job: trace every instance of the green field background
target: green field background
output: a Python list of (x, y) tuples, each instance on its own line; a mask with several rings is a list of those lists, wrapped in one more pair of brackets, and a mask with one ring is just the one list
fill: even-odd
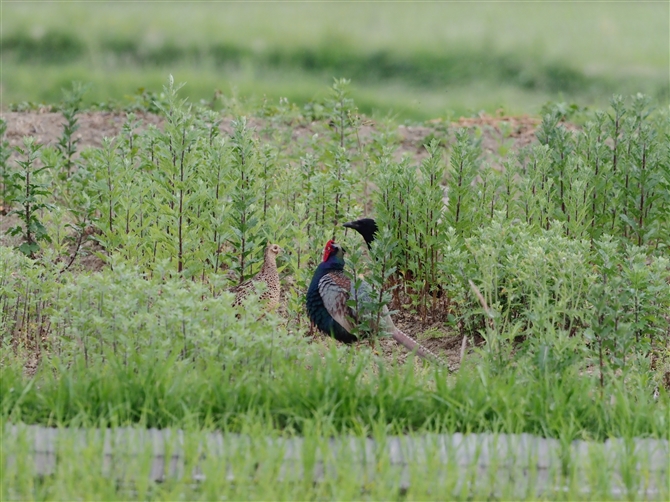
[(255, 102), (286, 97), (301, 104), (322, 98), (335, 77), (351, 78), (354, 84), (353, 96), (362, 111), (374, 116), (391, 114), (404, 119), (423, 119), (504, 110), (508, 113), (538, 113), (542, 104), (550, 100), (597, 106), (605, 105), (613, 93), (646, 92), (661, 101), (667, 101), (670, 69), (669, 2), (279, 2), (271, 3), (249, 2), (70, 2), (56, 3), (2, 2), (2, 109), (21, 102), (56, 103), (73, 79), (92, 83), (87, 103), (124, 104), (141, 88), (159, 92), (169, 73), (185, 85), (184, 93), (193, 99), (212, 99), (215, 91)]

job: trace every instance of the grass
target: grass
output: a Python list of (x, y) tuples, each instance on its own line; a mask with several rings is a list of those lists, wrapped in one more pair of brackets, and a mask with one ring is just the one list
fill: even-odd
[[(552, 2), (493, 4), (479, 3), (387, 5), (382, 9), (373, 4), (338, 5), (330, 2), (317, 2), (306, 5), (292, 4), (249, 4), (205, 5), (189, 2), (166, 9), (151, 5), (108, 2), (78, 6), (37, 6), (18, 2), (7, 2), (2, 12), (13, 21), (12, 31), (33, 34), (37, 31), (47, 32), (51, 28), (67, 32), (74, 22), (83, 27), (77, 34), (88, 46), (100, 40), (110, 26), (118, 37), (159, 45), (162, 41), (181, 42), (185, 45), (199, 45), (209, 42), (237, 43), (246, 47), (284, 46), (294, 48), (317, 45), (324, 40), (346, 41), (366, 52), (388, 48), (394, 52), (410, 53), (431, 48), (433, 53), (442, 53), (448, 44), (460, 43), (481, 48), (494, 45), (505, 51), (545, 51), (551, 60), (559, 56), (581, 63), (599, 58), (605, 67), (656, 66), (667, 64), (667, 47), (655, 37), (643, 37), (637, 35), (667, 32), (667, 4), (648, 2), (633, 6), (626, 3), (587, 3), (579, 6)], [(566, 27), (572, 36), (564, 36)], [(611, 50), (620, 44), (621, 50)]]
[[(354, 78), (357, 84), (354, 94), (362, 111), (384, 115), (391, 109), (402, 119), (424, 119), (503, 108), (512, 112), (538, 113), (541, 104), (549, 100), (577, 101), (581, 105), (604, 106), (610, 94), (643, 91), (662, 100), (668, 99), (667, 5), (660, 3), (629, 4), (623, 3), (505, 3), (389, 4), (380, 9), (375, 4), (339, 4), (317, 2), (308, 4), (171, 4), (168, 10), (148, 3), (132, 5), (110, 2), (64, 5), (5, 3), (3, 42), (3, 103), (27, 101), (53, 103), (64, 83), (74, 79), (95, 83), (87, 102), (121, 100), (141, 87), (158, 90), (166, 71), (190, 83), (188, 92), (191, 99), (210, 98), (215, 87), (228, 94), (234, 91), (254, 99), (286, 97), (300, 104), (323, 97), (323, 89), (336, 77)], [(83, 28), (74, 33), (69, 29), (73, 21)], [(51, 78), (34, 78), (38, 74), (49, 74)]]
[[(33, 171), (31, 204), (53, 204), (31, 215), (49, 235), (29, 250), (19, 247), (30, 229), (20, 229), (16, 248), (0, 247), (0, 415), (2, 422), (88, 428), (125, 426), (182, 428), (197, 435), (212, 429), (250, 434), (256, 442), (265, 435), (307, 437), (311, 449), (324, 435), (385, 438), (390, 434), (452, 432), (530, 433), (569, 444), (573, 439), (668, 438), (670, 400), (662, 382), (667, 365), (670, 233), (662, 223), (669, 210), (668, 113), (647, 97), (613, 98), (609, 109), (585, 114), (583, 127), (572, 132), (565, 126), (566, 106), (550, 106), (536, 133), (538, 143), (519, 152), (484, 155), (480, 142), (484, 129), (453, 129), (437, 123), (419, 161), (412, 150), (397, 156), (401, 141), (392, 128), (362, 136), (360, 115), (346, 81), (336, 81), (319, 106), (309, 111), (290, 102), (247, 104), (254, 114), (217, 127), (223, 117), (209, 106), (189, 106), (172, 80), (150, 106), (163, 114), (164, 128), (142, 128), (132, 114), (118, 136), (73, 157), (71, 146), (81, 102), (80, 88), (73, 88), (65, 101), (69, 124), (57, 147), (40, 148), (41, 171)], [(381, 289), (381, 297), (423, 325), (439, 325), (448, 336), (486, 341), (455, 374), (429, 364), (405, 364), (308, 335), (303, 296), (325, 242), (334, 235), (347, 249), (347, 262)], [(378, 466), (382, 481), (361, 489), (336, 476), (319, 485), (275, 482), (280, 451), (236, 452), (233, 460), (245, 479), (233, 484), (215, 475), (196, 488), (186, 480), (126, 488), (99, 476), (92, 449), (89, 463), (68, 465), (48, 479), (36, 480), (28, 470), (15, 470), (3, 485), (3, 496), (69, 497), (81, 479), (90, 497), (206, 497), (218, 491), (236, 498), (323, 498), (397, 497), (397, 475), (382, 457)], [(233, 308), (230, 287), (256, 272), (267, 240), (290, 251), (281, 257), (284, 299), (282, 314), (264, 313), (253, 298), (240, 310)], [(25, 213), (28, 167), (3, 154), (0, 172), (4, 205)], [(343, 235), (342, 222), (361, 216), (364, 206), (372, 209), (381, 229), (367, 261), (359, 235)], [(70, 266), (84, 249), (97, 251), (105, 267), (97, 274)], [(430, 498), (445, 480), (431, 475), (406, 496)], [(607, 466), (596, 464), (590, 474), (606, 494)], [(569, 478), (569, 497), (582, 497), (578, 480)], [(268, 470), (256, 470), (256, 460), (266, 457)], [(624, 454), (623, 464), (634, 463), (635, 455)], [(488, 168), (488, 161), (504, 166), (504, 171)]]
[[(492, 89), (485, 83), (470, 85), (454, 85), (447, 90), (407, 88), (401, 84), (387, 85), (382, 88), (374, 85), (356, 84), (353, 90), (359, 110), (369, 116), (379, 118), (392, 117), (396, 120), (424, 120), (439, 117), (473, 116), (484, 110), (493, 111), (502, 110), (510, 116), (539, 110), (546, 102), (548, 96), (543, 92), (536, 92), (505, 85)], [(195, 101), (211, 101), (214, 97), (214, 90), (219, 89), (227, 96), (240, 98), (249, 111), (255, 109), (264, 101), (276, 102), (283, 97), (294, 103), (322, 102), (327, 95), (324, 84), (328, 80), (298, 72), (263, 70), (260, 79), (251, 71), (230, 72), (224, 87), (218, 72), (186, 68), (174, 73), (175, 78), (187, 83), (189, 96)], [(103, 70), (91, 72), (87, 67), (76, 64), (40, 68), (40, 74), (51, 84), (31, 97), (27, 94), (17, 97), (14, 102), (58, 103), (64, 89), (70, 87), (72, 81), (88, 82), (92, 84), (84, 99), (85, 106), (92, 106), (104, 109), (118, 109), (133, 101), (139, 90), (160, 90), (165, 79), (165, 70), (160, 68), (142, 70), (124, 69), (115, 72), (116, 78), (110, 79)], [(5, 84), (17, 89), (30, 89), (34, 82), (35, 68), (22, 66), (13, 68), (4, 78)], [(263, 84), (265, 80), (273, 81), (271, 88)], [(215, 100), (215, 108), (221, 108), (223, 104)], [(445, 102), (445, 96), (449, 96), (449, 103)]]
[[(67, 368), (56, 361), (37, 376), (39, 388), (21, 376), (20, 368), (5, 368), (2, 373), (2, 415), (11, 421), (56, 426), (105, 426), (139, 424), (148, 427), (209, 427), (241, 433), (246, 424), (260, 419), (269, 428), (301, 434), (313, 427), (339, 433), (369, 434), (380, 428), (395, 435), (411, 432), (484, 432), (525, 433), (571, 440), (579, 438), (601, 440), (611, 437), (664, 437), (667, 432), (667, 404), (660, 406), (648, 396), (642, 395), (635, 400), (621, 384), (608, 387), (606, 398), (599, 397), (596, 381), (564, 374), (564, 382), (552, 377), (538, 383), (537, 375), (519, 370), (498, 376), (473, 368), (464, 369), (456, 378), (426, 370), (417, 376), (411, 367), (383, 370), (378, 375), (371, 370), (381, 363), (364, 355), (356, 357), (332, 350), (322, 357), (305, 348), (306, 356), (272, 361), (273, 376), (254, 367), (247, 369), (229, 362), (223, 369), (218, 358), (200, 357), (196, 363), (165, 355), (150, 348), (129, 357), (125, 364), (111, 353), (105, 355), (110, 364), (77, 362)], [(296, 344), (289, 338), (282, 342), (288, 346)]]
[[(533, 500), (537, 498), (583, 500), (597, 498), (601, 500), (620, 499), (609, 490), (615, 487), (634, 498), (651, 484), (659, 490), (644, 497), (661, 500), (665, 489), (662, 480), (653, 478), (658, 472), (649, 473), (647, 461), (631, 456), (618, 463), (598, 445), (591, 445), (587, 456), (569, 461), (571, 466), (563, 472), (555, 456), (551, 456), (551, 467), (541, 473), (539, 469), (521, 473), (522, 466), (534, 463), (533, 458), (498, 457), (492, 452), (474, 451), (468, 462), (452, 465), (464, 460), (453, 446), (447, 451), (449, 467), (441, 464), (437, 446), (427, 443), (424, 455), (416, 451), (416, 460), (404, 468), (390, 454), (386, 445), (390, 438), (382, 429), (373, 436), (379, 448), (358, 456), (348, 448), (333, 450), (323, 435), (327, 430), (311, 430), (296, 442), (297, 449), (290, 451), (286, 444), (295, 438), (274, 435), (257, 424), (249, 424), (243, 436), (223, 435), (223, 448), (209, 439), (208, 431), (184, 430), (182, 442), (166, 440), (164, 452), (179, 453), (179, 461), (166, 462), (164, 474), (181, 472), (181, 477), (169, 476), (160, 483), (149, 482), (150, 476), (156, 476), (154, 458), (157, 452), (151, 441), (136, 439), (133, 444), (134, 455), (115, 456), (116, 462), (103, 463), (104, 443), (102, 437), (85, 430), (87, 448), (82, 448), (75, 431), (62, 429), (55, 444), (58, 460), (51, 476), (38, 477), (33, 475), (32, 436), (26, 432), (8, 440), (13, 462), (9, 464), (7, 450), (3, 450), (3, 465), (6, 469), (3, 485), (3, 498), (36, 498), (57, 500), (74, 496), (90, 499), (173, 499), (206, 500), (223, 497), (239, 500), (296, 499), (372, 500), (429, 499), (447, 494), (455, 500), (495, 497)], [(345, 445), (355, 444), (362, 451), (367, 438), (360, 436), (349, 436)], [(612, 467), (624, 474), (622, 483), (607, 467), (613, 462)], [(191, 474), (196, 464), (199, 468), (199, 480)], [(317, 481), (311, 482), (312, 473), (319, 473)], [(635, 463), (639, 461), (641, 469), (637, 475)], [(482, 477), (483, 465), (489, 467)], [(495, 470), (499, 466), (505, 474)], [(78, 459), (68, 463), (67, 458)]]

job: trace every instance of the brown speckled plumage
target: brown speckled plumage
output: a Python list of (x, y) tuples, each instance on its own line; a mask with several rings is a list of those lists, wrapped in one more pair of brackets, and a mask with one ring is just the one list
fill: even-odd
[(272, 311), (279, 306), (280, 298), (280, 282), (276, 262), (276, 258), (282, 250), (277, 244), (269, 244), (265, 250), (264, 261), (262, 268), (254, 277), (244, 282), (232, 290), (236, 295), (233, 305), (240, 306), (247, 296), (256, 291), (256, 287), (260, 282), (264, 282), (268, 288), (260, 295), (259, 299), (267, 302), (267, 308)]

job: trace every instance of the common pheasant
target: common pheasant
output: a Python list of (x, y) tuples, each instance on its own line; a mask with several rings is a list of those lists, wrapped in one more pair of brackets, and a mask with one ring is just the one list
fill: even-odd
[(233, 305), (238, 307), (251, 294), (256, 292), (259, 283), (264, 282), (267, 287), (259, 296), (259, 300), (266, 301), (268, 310), (273, 310), (278, 307), (280, 300), (280, 281), (276, 263), (276, 259), (282, 250), (277, 244), (269, 244), (266, 249), (264, 255), (264, 261), (261, 269), (255, 276), (230, 290), (236, 293), (236, 296)]
[[(356, 292), (350, 280), (344, 273), (344, 249), (330, 239), (325, 248), (322, 262), (316, 269), (307, 293), (306, 306), (309, 317), (319, 330), (341, 342), (349, 344), (359, 340), (352, 332), (354, 328), (354, 313), (347, 303), (350, 298), (355, 294), (357, 298), (363, 300), (370, 299), (370, 286), (364, 282)], [(440, 358), (398, 329), (394, 324), (385, 305), (382, 312), (382, 319), (385, 331), (392, 336), (394, 340), (404, 346), (408, 351), (415, 351), (422, 358), (435, 362), (441, 363)]]

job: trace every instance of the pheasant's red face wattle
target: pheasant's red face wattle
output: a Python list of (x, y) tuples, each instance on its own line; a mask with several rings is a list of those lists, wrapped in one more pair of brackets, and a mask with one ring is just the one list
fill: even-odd
[(327, 261), (331, 254), (334, 250), (334, 244), (335, 244), (334, 240), (329, 240), (326, 245), (324, 250), (323, 261)]

